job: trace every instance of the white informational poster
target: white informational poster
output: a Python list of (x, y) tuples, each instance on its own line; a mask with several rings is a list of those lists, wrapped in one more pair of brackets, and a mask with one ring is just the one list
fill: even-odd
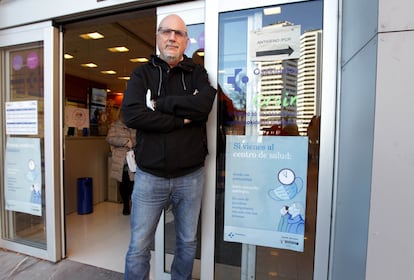
[(307, 170), (308, 148), (308, 138), (297, 136), (238, 136), (226, 135), (226, 162), (224, 240), (234, 242), (285, 249), (302, 252), (304, 248)]
[(65, 125), (68, 127), (73, 127), (81, 129), (82, 128), (89, 128), (89, 109), (85, 108), (80, 108), (68, 106), (66, 106), (65, 109)]
[(39, 138), (16, 138), (11, 137), (7, 138), (5, 158), (5, 200), (6, 210), (21, 212), (38, 216), (42, 216), (42, 180), (41, 163), (40, 140)]
[(26, 101), (6, 102), (6, 135), (38, 135), (38, 107), (37, 100), (33, 100), (31, 101)]

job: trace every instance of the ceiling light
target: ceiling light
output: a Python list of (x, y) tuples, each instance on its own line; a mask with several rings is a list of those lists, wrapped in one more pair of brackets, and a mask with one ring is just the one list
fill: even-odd
[(81, 64), (82, 68), (83, 67), (95, 68), (99, 66), (93, 63), (84, 63), (86, 64)]
[(265, 8), (264, 11), (264, 15), (270, 15), (281, 14), (281, 7), (272, 7), (270, 8)]
[(146, 58), (131, 58), (133, 59), (128, 59), (132, 62), (137, 63), (137, 62), (142, 63), (148, 62), (148, 59)]
[(75, 57), (69, 54), (64, 54), (64, 59), (71, 59)]
[(97, 32), (90, 32), (92, 33), (87, 33), (79, 35), (81, 38), (86, 39), (100, 39), (105, 37), (101, 34)]
[(270, 255), (274, 256), (278, 256), (279, 255), (278, 251), (274, 250), (271, 250), (270, 253)]
[(123, 77), (118, 77), (118, 79), (123, 80), (130, 80), (130, 77), (129, 76), (125, 76)]
[(114, 52), (128, 52), (129, 50), (128, 48), (121, 46), (117, 47), (108, 48), (109, 51)]
[(278, 277), (278, 273), (277, 272), (271, 271), (272, 272), (268, 272), (268, 276), (273, 277)]
[(116, 74), (116, 71), (112, 70), (104, 70), (106, 71), (101, 71), (102, 74), (107, 74), (111, 75)]

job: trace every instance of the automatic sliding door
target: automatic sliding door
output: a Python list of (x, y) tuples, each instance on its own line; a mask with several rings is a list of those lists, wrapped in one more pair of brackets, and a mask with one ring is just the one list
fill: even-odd
[(60, 196), (59, 158), (58, 123), (58, 88), (58, 69), (57, 44), (58, 32), (48, 22), (27, 27), (17, 28), (11, 32), (7, 30), (0, 33), (1, 42), (2, 66), (1, 72), (6, 74), (1, 81), (2, 95), (1, 106), (5, 113), (2, 122), (2, 169), (1, 195), (5, 203), (0, 211), (2, 223), (1, 233), (1, 247), (57, 262), (61, 257), (61, 223), (59, 214)]
[(217, 172), (218, 176), (216, 198), (216, 279), (313, 279), (313, 268), (315, 251), (316, 211), (319, 160), (319, 126), (321, 113), (322, 25), (323, 1), (306, 1), (296, 3), (225, 12), (219, 14), (218, 97), (218, 115), (219, 123)]

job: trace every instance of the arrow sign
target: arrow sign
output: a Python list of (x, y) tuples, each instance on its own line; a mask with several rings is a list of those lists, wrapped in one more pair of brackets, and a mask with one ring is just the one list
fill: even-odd
[(287, 54), (289, 57), (293, 52), (294, 50), (289, 46), (288, 48), (282, 49), (272, 50), (264, 51), (260, 51), (256, 52), (256, 56), (259, 57), (263, 56), (267, 56), (282, 55)]
[(269, 61), (274, 60), (295, 59), (299, 58), (300, 52), (300, 34), (301, 30), (300, 25), (296, 25), (284, 26), (277, 25), (273, 26), (268, 26), (261, 29), (251, 31), (249, 40), (250, 46), (250, 59), (253, 61)]

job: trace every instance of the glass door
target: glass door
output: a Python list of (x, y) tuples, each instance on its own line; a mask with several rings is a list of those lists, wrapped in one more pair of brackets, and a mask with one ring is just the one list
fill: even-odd
[[(263, 1), (259, 6), (251, 0), (231, 5), (218, 1), (218, 49), (217, 82), (218, 94), (217, 161), (215, 255), (215, 279), (295, 279), (300, 280), (325, 279), (314, 275), (326, 275), (328, 256), (319, 257), (322, 250), (325, 254), (329, 245), (329, 219), (319, 219), (317, 209), (321, 206), (330, 213), (330, 199), (324, 200), (325, 192), (321, 194), (320, 174), (333, 169), (333, 162), (321, 161), (320, 150), (325, 149), (333, 143), (333, 138), (324, 138), (328, 142), (322, 142), (322, 123), (332, 134), (334, 125), (333, 103), (335, 91), (327, 91), (336, 87), (325, 78), (335, 80), (335, 57), (331, 55), (335, 48), (329, 49), (323, 48), (325, 41), (335, 39), (329, 26), (325, 35), (324, 14), (324, 0), (308, 1)], [(318, 223), (326, 226), (325, 230), (317, 233)], [(318, 236), (327, 238), (317, 245)], [(326, 193), (333, 193), (329, 185)], [(327, 111), (322, 104), (331, 106)]]
[(62, 256), (60, 203), (61, 179), (61, 157), (59, 109), (59, 98), (58, 75), (59, 71), (58, 48), (58, 30), (53, 27), (51, 22), (46, 22), (23, 27), (0, 31), (1, 77), (1, 108), (3, 113), (1, 117), (1, 171), (3, 180), (1, 182), (1, 247), (51, 261), (59, 261)]

